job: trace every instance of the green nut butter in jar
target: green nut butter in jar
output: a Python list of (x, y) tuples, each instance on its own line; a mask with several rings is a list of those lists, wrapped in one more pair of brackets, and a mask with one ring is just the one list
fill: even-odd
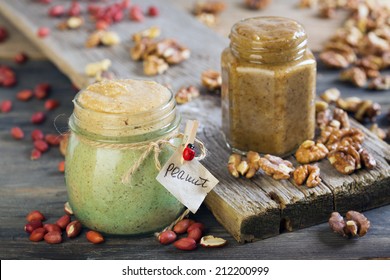
[(234, 150), (239, 152), (254, 151), (282, 156), (292, 153), (303, 141), (314, 138), (315, 122), (315, 109), (314, 104), (316, 76), (316, 62), (312, 53), (307, 47), (307, 36), (303, 27), (294, 20), (278, 17), (258, 17), (242, 20), (233, 26), (230, 35), (230, 46), (223, 51), (221, 60), (222, 66), (222, 126), (229, 146)]
[[(74, 110), (69, 122), (71, 132), (67, 151), (65, 175), (69, 202), (78, 220), (87, 227), (109, 234), (126, 234), (131, 235), (147, 233), (162, 229), (179, 216), (184, 206), (174, 197), (155, 179), (158, 173), (155, 160), (155, 149), (151, 144), (163, 139), (171, 139), (177, 134), (180, 120), (172, 93), (166, 88), (154, 82), (135, 80), (106, 80), (89, 86), (77, 94), (74, 100)], [(162, 166), (175, 150), (170, 145), (161, 144), (158, 156)], [(123, 179), (136, 162), (140, 162), (140, 166), (132, 174), (128, 180)], [(152, 147), (145, 160), (140, 160), (146, 149)], [(178, 145), (178, 138), (170, 143)]]

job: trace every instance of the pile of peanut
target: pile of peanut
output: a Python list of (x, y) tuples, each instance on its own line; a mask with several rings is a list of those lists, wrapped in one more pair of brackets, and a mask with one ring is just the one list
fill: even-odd
[[(64, 210), (65, 214), (53, 223), (47, 223), (43, 224), (44, 221), (46, 221), (46, 217), (38, 210), (31, 211), (26, 217), (27, 223), (24, 228), (25, 232), (29, 234), (29, 240), (33, 242), (39, 242), (43, 240), (49, 244), (57, 244), (61, 243), (65, 240), (62, 235), (63, 231), (64, 231), (68, 239), (73, 239), (80, 235), (82, 228), (82, 224), (77, 220), (71, 221), (71, 216), (73, 215), (73, 211), (70, 207), (69, 203), (64, 203)], [(98, 244), (104, 242), (103, 236), (98, 232), (90, 230), (91, 231), (86, 232), (86, 239), (90, 242), (94, 244)]]
[(333, 68), (344, 69), (340, 74), (340, 79), (349, 82), (358, 87), (366, 87), (377, 90), (390, 90), (390, 76), (379, 72), (390, 67), (390, 5), (382, 5), (376, 1), (366, 0), (362, 1), (358, 0), (340, 1), (341, 0), (320, 1), (320, 12), (323, 17), (333, 17), (336, 9), (340, 8), (347, 9), (350, 13), (349, 18), (324, 47), (320, 57), (324, 64)]
[[(167, 229), (161, 232), (156, 234), (158, 240), (160, 244), (167, 245), (172, 243), (177, 249), (187, 251), (191, 251), (196, 249), (198, 243), (203, 247), (209, 248), (222, 247), (228, 242), (224, 239), (210, 235), (204, 235), (205, 229), (204, 224), (195, 221), (191, 219), (186, 218), (179, 221), (174, 225), (172, 229)], [(182, 237), (178, 239), (178, 235), (182, 235), (183, 234), (187, 234), (187, 237)]]

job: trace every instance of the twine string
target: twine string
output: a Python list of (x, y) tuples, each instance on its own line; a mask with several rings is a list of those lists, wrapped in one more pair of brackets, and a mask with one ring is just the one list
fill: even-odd
[[(106, 143), (94, 141), (89, 139), (85, 137), (77, 136), (81, 141), (93, 147), (114, 149), (121, 150), (145, 150), (137, 160), (122, 177), (122, 183), (126, 183), (130, 182), (133, 175), (140, 167), (149, 155), (153, 152), (155, 168), (159, 171), (161, 170), (161, 163), (159, 159), (159, 156), (162, 151), (162, 146), (167, 145), (173, 148), (178, 148), (170, 142), (171, 139), (176, 138), (183, 138), (184, 135), (181, 133), (176, 134), (171, 134), (164, 138), (160, 139), (156, 141), (136, 143)], [(193, 140), (199, 147), (200, 155), (195, 158), (200, 161), (206, 157), (207, 151), (203, 142), (198, 139)]]

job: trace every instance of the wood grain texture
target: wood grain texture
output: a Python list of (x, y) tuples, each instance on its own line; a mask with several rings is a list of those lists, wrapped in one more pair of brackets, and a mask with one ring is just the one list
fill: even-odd
[[(63, 215), (63, 203), (68, 200), (63, 175), (57, 171), (57, 165), (62, 159), (57, 149), (52, 149), (37, 161), (30, 161), (29, 157), (32, 145), (29, 135), (34, 128), (40, 128), (46, 133), (57, 133), (53, 120), (58, 116), (55, 122), (56, 127), (63, 132), (67, 130), (67, 120), (73, 109), (71, 101), (75, 93), (69, 80), (64, 76), (50, 63), (31, 61), (22, 66), (10, 64), (15, 70), (19, 79), (17, 87), (10, 89), (1, 89), (0, 100), (9, 99), (14, 100), (14, 110), (7, 114), (0, 114), (0, 259), (164, 259), (361, 259), (390, 257), (390, 205), (365, 212), (372, 225), (368, 234), (360, 240), (349, 240), (332, 233), (326, 223), (279, 235), (252, 243), (240, 244), (218, 222), (205, 206), (192, 218), (204, 223), (207, 227), (207, 233), (222, 237), (228, 240), (228, 246), (215, 250), (199, 248), (194, 252), (184, 252), (176, 250), (173, 246), (160, 246), (152, 236), (130, 237), (108, 236), (105, 243), (97, 246), (89, 243), (84, 236), (87, 229), (83, 230), (81, 236), (74, 240), (65, 239), (62, 244), (51, 246), (43, 242), (37, 243), (30, 242), (23, 230), (26, 213), (37, 208), (46, 214), (50, 223)], [(214, 143), (220, 138), (214, 136), (220, 121), (218, 105), (220, 101), (218, 96), (203, 93), (199, 99), (180, 107), (184, 120), (198, 115), (202, 119), (200, 133), (210, 148), (210, 159), (226, 152), (223, 145), (214, 148)], [(52, 97), (61, 101), (61, 107), (49, 114), (46, 123), (40, 126), (33, 126), (29, 120), (32, 113), (43, 109), (43, 101), (35, 100), (26, 103), (16, 101), (15, 92), (25, 88), (32, 88), (40, 81), (50, 81), (53, 86)], [(271, 200), (268, 205), (262, 201), (257, 202), (241, 212), (244, 214), (253, 213), (258, 205), (266, 208), (271, 221), (265, 225), (279, 233), (280, 212), (272, 210), (277, 203)], [(234, 192), (228, 189), (218, 188), (214, 192), (231, 194), (231, 201), (237, 201), (233, 198), (244, 193), (244, 197), (248, 197), (254, 188), (260, 188), (250, 181), (248, 187), (242, 186)], [(337, 74), (325, 71), (320, 66), (318, 84), (320, 88), (333, 85), (327, 81), (337, 80)], [(208, 158), (203, 162), (214, 173), (225, 173), (226, 158), (219, 158), (218, 164), (212, 163)], [(9, 134), (10, 128), (16, 125), (22, 127), (27, 137), (21, 141), (14, 141)], [(353, 94), (354, 89), (347, 86), (341, 86), (342, 92)], [(262, 229), (259, 224), (257, 231), (260, 235)], [(226, 181), (234, 181), (227, 175)], [(362, 98), (373, 94), (367, 92)], [(384, 116), (379, 119), (383, 122)]]
[[(159, 82), (169, 84), (175, 87), (192, 83), (194, 74), (200, 75), (201, 71), (208, 69), (211, 65), (219, 67), (219, 62), (221, 50), (228, 45), (227, 39), (217, 35), (187, 14), (181, 12), (175, 7), (167, 2), (163, 5), (159, 5), (161, 16), (154, 18), (148, 18), (142, 23), (132, 22), (128, 19), (113, 26), (111, 30), (117, 32), (121, 38), (122, 44), (111, 47), (104, 47), (87, 49), (83, 46), (94, 23), (90, 22), (78, 30), (60, 31), (55, 27), (59, 20), (54, 20), (46, 15), (46, 9), (42, 9), (41, 5), (32, 3), (28, 0), (15, 1), (11, 0), (2, 0), (0, 4), (0, 13), (25, 35), (29, 41), (36, 45), (48, 58), (80, 88), (84, 87), (91, 82), (84, 73), (85, 66), (89, 63), (108, 58), (114, 62), (110, 70), (118, 77), (129, 77), (155, 80)], [(146, 29), (153, 25), (158, 25), (162, 30), (161, 38), (174, 38), (191, 49), (191, 63), (183, 63), (170, 68), (164, 75), (146, 78), (143, 74), (142, 63), (134, 63), (131, 59), (129, 53), (130, 48), (133, 44), (130, 39), (133, 33)], [(51, 35), (43, 39), (38, 37), (36, 33), (40, 26), (48, 26), (51, 30)], [(145, 9), (156, 1), (148, 0), (137, 2)], [(212, 42), (212, 47), (208, 47), (205, 53), (206, 42)]]
[(15, 55), (21, 52), (27, 54), (30, 59), (38, 59), (40, 60), (45, 59), (45, 56), (32, 44), (27, 40), (25, 36), (16, 29), (10, 22), (0, 15), (0, 26), (5, 27), (9, 34), (9, 38), (5, 41), (0, 44), (0, 59), (13, 59)]
[[(226, 168), (229, 153), (228, 149), (211, 149), (215, 152), (208, 157), (206, 167), (210, 169), (220, 181), (220, 182), (206, 199), (206, 204), (217, 219), (239, 242), (249, 242), (278, 234), (286, 230), (295, 230), (323, 222), (329, 218), (331, 212), (336, 211), (344, 213), (351, 209), (362, 211), (390, 203), (390, 147), (384, 142), (379, 140), (370, 132), (352, 120), (353, 125), (365, 130), (367, 138), (363, 146), (374, 154), (377, 161), (377, 167), (372, 170), (362, 169), (349, 176), (338, 173), (326, 159), (318, 163), (321, 173), (322, 182), (318, 187), (310, 189), (304, 186), (297, 187), (293, 179), (277, 181), (265, 175), (262, 171), (250, 180), (244, 178), (232, 179)], [(204, 133), (204, 141), (207, 141), (208, 147), (225, 147), (223, 136), (219, 132), (219, 128), (207, 127)], [(286, 159), (293, 161), (297, 167), (295, 160), (291, 157)], [(221, 169), (221, 161), (226, 164)], [(271, 210), (279, 210), (279, 213)]]

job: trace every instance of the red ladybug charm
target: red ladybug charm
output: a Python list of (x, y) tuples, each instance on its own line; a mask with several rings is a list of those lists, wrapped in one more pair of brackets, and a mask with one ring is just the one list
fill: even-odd
[(184, 149), (183, 154), (183, 159), (187, 161), (191, 161), (195, 156), (195, 154), (194, 145), (192, 144), (188, 144), (186, 148)]

